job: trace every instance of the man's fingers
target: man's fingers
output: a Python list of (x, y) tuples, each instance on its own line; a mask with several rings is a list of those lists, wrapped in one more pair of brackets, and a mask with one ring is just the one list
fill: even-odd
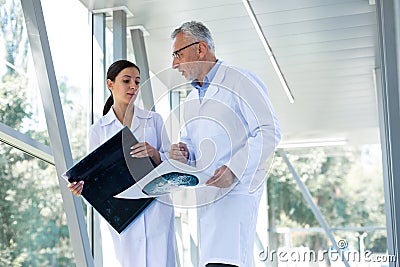
[(171, 149), (172, 150), (180, 150), (179, 144), (172, 144)]
[(221, 188), (226, 188), (232, 185), (234, 178), (233, 174), (228, 167), (224, 166), (223, 166), (215, 170), (214, 176), (212, 176), (207, 182), (206, 180), (206, 185), (210, 185)]
[(182, 157), (186, 159), (188, 158), (188, 152), (184, 151), (174, 151), (173, 154), (178, 157)]
[(212, 177), (208, 180), (206, 181), (206, 185), (212, 185), (217, 181), (219, 177), (214, 176)]
[(172, 144), (170, 153), (170, 157), (171, 155), (173, 159), (187, 159), (188, 157), (188, 153), (186, 145), (184, 143), (180, 143), (178, 144)]
[(187, 149), (186, 144), (180, 142), (177, 144), (172, 144), (171, 149), (169, 154), (170, 158), (181, 162), (184, 163), (186, 163), (189, 156), (188, 150)]
[(180, 151), (188, 151), (186, 144), (182, 142), (179, 142), (178, 145)]
[(187, 147), (185, 143), (180, 142), (177, 144), (172, 144), (171, 149), (171, 151), (188, 151)]
[(214, 172), (214, 176), (213, 176), (208, 180), (206, 181), (206, 185), (211, 185), (217, 181), (221, 176), (221, 168), (219, 168)]

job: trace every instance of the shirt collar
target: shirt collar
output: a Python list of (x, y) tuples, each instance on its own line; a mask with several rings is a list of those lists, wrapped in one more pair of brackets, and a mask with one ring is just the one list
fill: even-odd
[(214, 78), (221, 63), (221, 61), (219, 60), (217, 60), (213, 67), (210, 70), (205, 77), (204, 80), (203, 86), (200, 86), (199, 81), (196, 79), (191, 82), (191, 85), (197, 89), (204, 89), (208, 87), (211, 82)]
[(140, 108), (135, 105), (134, 108), (134, 116), (139, 118), (146, 119), (151, 118), (152, 116), (152, 112), (150, 111), (145, 110)]
[(112, 107), (111, 107), (109, 111), (102, 117), (101, 124), (103, 126), (110, 124), (116, 120), (118, 121), (117, 117), (116, 116)]
[[(118, 121), (119, 122), (116, 116), (112, 107), (111, 107), (107, 114), (103, 116), (101, 123), (102, 127), (103, 126), (113, 123), (114, 121)], [(152, 117), (152, 113), (150, 111), (144, 110), (140, 108), (135, 105), (134, 108), (134, 117), (137, 117), (143, 119), (147, 119)]]

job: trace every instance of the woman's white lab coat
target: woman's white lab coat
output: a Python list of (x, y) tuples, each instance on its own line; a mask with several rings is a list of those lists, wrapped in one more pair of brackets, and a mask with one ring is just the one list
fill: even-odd
[[(174, 223), (174, 216), (173, 207), (156, 200), (130, 225), (119, 235), (102, 217), (100, 223), (102, 244), (103, 264), (104, 267), (158, 267), (162, 266), (171, 267), (175, 266)], [(163, 118), (158, 114), (135, 107), (131, 130), (139, 142), (146, 141), (160, 152), (162, 161), (166, 159), (171, 145), (167, 134), (163, 125)], [(93, 150), (112, 136), (123, 127), (111, 108), (109, 112), (89, 128), (89, 149)]]
[(220, 189), (210, 186), (203, 190), (199, 189), (197, 193), (198, 205), (202, 207), (198, 208), (200, 241), (200, 267), (213, 262), (231, 264), (242, 267), (253, 266), (253, 249), (259, 202), (262, 192), (262, 186), (265, 176), (265, 165), (267, 157), (271, 155), (280, 139), (279, 125), (268, 96), (266, 88), (262, 82), (252, 73), (227, 65), (222, 62), (203, 99), (200, 104), (197, 90), (192, 90), (185, 101), (184, 110), (184, 116), (185, 124), (181, 133), (181, 141), (187, 144), (189, 151), (189, 160), (195, 163), (196, 167), (212, 175), (216, 169), (224, 165), (228, 166), (239, 180), (236, 185), (228, 189)]

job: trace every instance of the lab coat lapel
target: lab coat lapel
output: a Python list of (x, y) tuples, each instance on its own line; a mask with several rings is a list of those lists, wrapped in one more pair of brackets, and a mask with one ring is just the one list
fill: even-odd
[(213, 96), (217, 93), (219, 89), (217, 88), (219, 87), (212, 83), (211, 83), (207, 90), (205, 95), (202, 101), (202, 105), (204, 105), (208, 100), (213, 98)]
[(214, 78), (211, 82), (210, 86), (208, 88), (204, 97), (202, 105), (203, 104), (205, 104), (209, 99), (213, 99), (213, 97), (219, 90), (220, 84), (221, 86), (223, 79), (224, 81), (227, 66), (226, 66), (223, 61), (219, 66)]

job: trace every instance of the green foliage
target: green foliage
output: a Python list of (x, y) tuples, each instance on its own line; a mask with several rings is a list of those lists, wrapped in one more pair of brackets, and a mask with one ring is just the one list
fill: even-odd
[(27, 80), (19, 75), (15, 73), (13, 74), (8, 74), (3, 77), (0, 86), (0, 121), (15, 129), (19, 130), (23, 123), (23, 118), (28, 118), (32, 115), (27, 110), (28, 106), (26, 102), (26, 92)]
[[(59, 189), (54, 168), (47, 167), (43, 169), (37, 167), (37, 161), (39, 161), (26, 156), (24, 160), (20, 160), (8, 166), (12, 168), (8, 177), (2, 176), (2, 180), (8, 181), (8, 190), (0, 192), (4, 195), (4, 201), (1, 202), (4, 212), (1, 217), (3, 221), (2, 229), (7, 231), (3, 238), (2, 245), (8, 244), (13, 245), (12, 254), (7, 256), (15, 262), (18, 261), (24, 266), (63, 266), (58, 264), (49, 264), (64, 254), (58, 255), (58, 253), (62, 253), (71, 254), (70, 250), (65, 241), (68, 237), (65, 230), (66, 224), (61, 204)], [(15, 155), (22, 154), (21, 152), (11, 149), (8, 155)]]
[[(5, 40), (4, 46), (6, 54), (5, 60), (13, 65), (17, 65), (22, 66), (23, 69), (26, 69), (27, 61), (27, 49), (28, 42), (27, 37), (24, 31), (24, 26), (22, 10), (20, 6), (20, 1), (16, 0), (9, 0), (0, 2), (0, 10), (1, 20), (0, 27), (1, 31), (0, 34), (0, 38)], [(7, 74), (14, 74), (16, 70), (7, 65)]]

